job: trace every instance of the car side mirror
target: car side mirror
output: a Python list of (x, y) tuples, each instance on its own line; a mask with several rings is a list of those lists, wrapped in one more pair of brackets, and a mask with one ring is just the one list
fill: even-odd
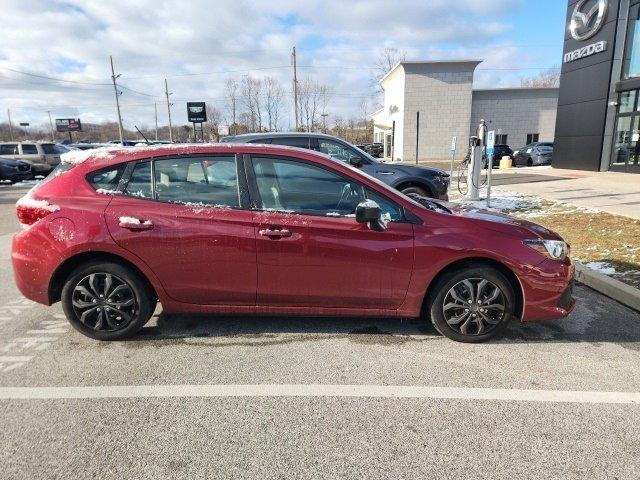
[(363, 166), (363, 162), (361, 158), (356, 156), (349, 158), (349, 162), (353, 167), (360, 168)]
[(382, 212), (380, 207), (374, 200), (367, 200), (357, 205), (356, 210), (356, 222), (363, 224), (368, 224), (370, 229), (376, 231), (382, 231), (386, 230), (388, 222), (384, 221), (382, 217)]

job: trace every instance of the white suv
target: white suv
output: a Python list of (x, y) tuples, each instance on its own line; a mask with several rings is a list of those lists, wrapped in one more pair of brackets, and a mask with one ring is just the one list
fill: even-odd
[(50, 142), (39, 142), (25, 141), (23, 142), (4, 142), (0, 143), (0, 157), (21, 160), (31, 164), (33, 175), (48, 175), (60, 162), (60, 155), (70, 150), (63, 145)]

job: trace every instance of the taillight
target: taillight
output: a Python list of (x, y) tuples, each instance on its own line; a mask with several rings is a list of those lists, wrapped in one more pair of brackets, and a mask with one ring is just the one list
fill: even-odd
[(23, 197), (16, 203), (16, 211), (20, 223), (24, 225), (32, 225), (44, 218), (52, 213), (56, 212), (60, 209), (58, 206), (50, 204), (48, 201), (35, 199), (30, 197)]

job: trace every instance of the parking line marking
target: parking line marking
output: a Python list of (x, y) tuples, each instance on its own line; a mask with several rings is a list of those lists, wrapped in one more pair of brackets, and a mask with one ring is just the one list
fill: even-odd
[(8, 387), (0, 388), (0, 400), (100, 399), (113, 398), (204, 398), (227, 397), (335, 397), (358, 398), (404, 398), (427, 399), (479, 400), (529, 402), (571, 403), (612, 404), (640, 404), (640, 392), (615, 392), (581, 391), (503, 389), (414, 386), (346, 385), (293, 385), (271, 384), (245, 385), (222, 384), (220, 385), (146, 385), (112, 386), (40, 387)]
[(9, 363), (18, 362), (25, 362), (29, 361), (33, 357), (29, 356), (0, 356), (0, 363), (4, 363), (5, 362)]

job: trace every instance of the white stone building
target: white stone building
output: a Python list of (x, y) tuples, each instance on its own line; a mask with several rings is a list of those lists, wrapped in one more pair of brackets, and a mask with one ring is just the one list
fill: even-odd
[(374, 127), (374, 141), (384, 144), (384, 157), (398, 161), (415, 161), (417, 152), (418, 161), (445, 161), (449, 159), (452, 137), (457, 137), (458, 145), (456, 159), (461, 159), (466, 154), (469, 136), (474, 133), (480, 120), (484, 119), (491, 130), (495, 130), (498, 135), (496, 143), (505, 143), (513, 147), (521, 147), (533, 141), (553, 141), (559, 89), (555, 88), (522, 88), (473, 90), (474, 71), (482, 60), (436, 61), (400, 62), (379, 81), (384, 90), (384, 107), (373, 113)]

